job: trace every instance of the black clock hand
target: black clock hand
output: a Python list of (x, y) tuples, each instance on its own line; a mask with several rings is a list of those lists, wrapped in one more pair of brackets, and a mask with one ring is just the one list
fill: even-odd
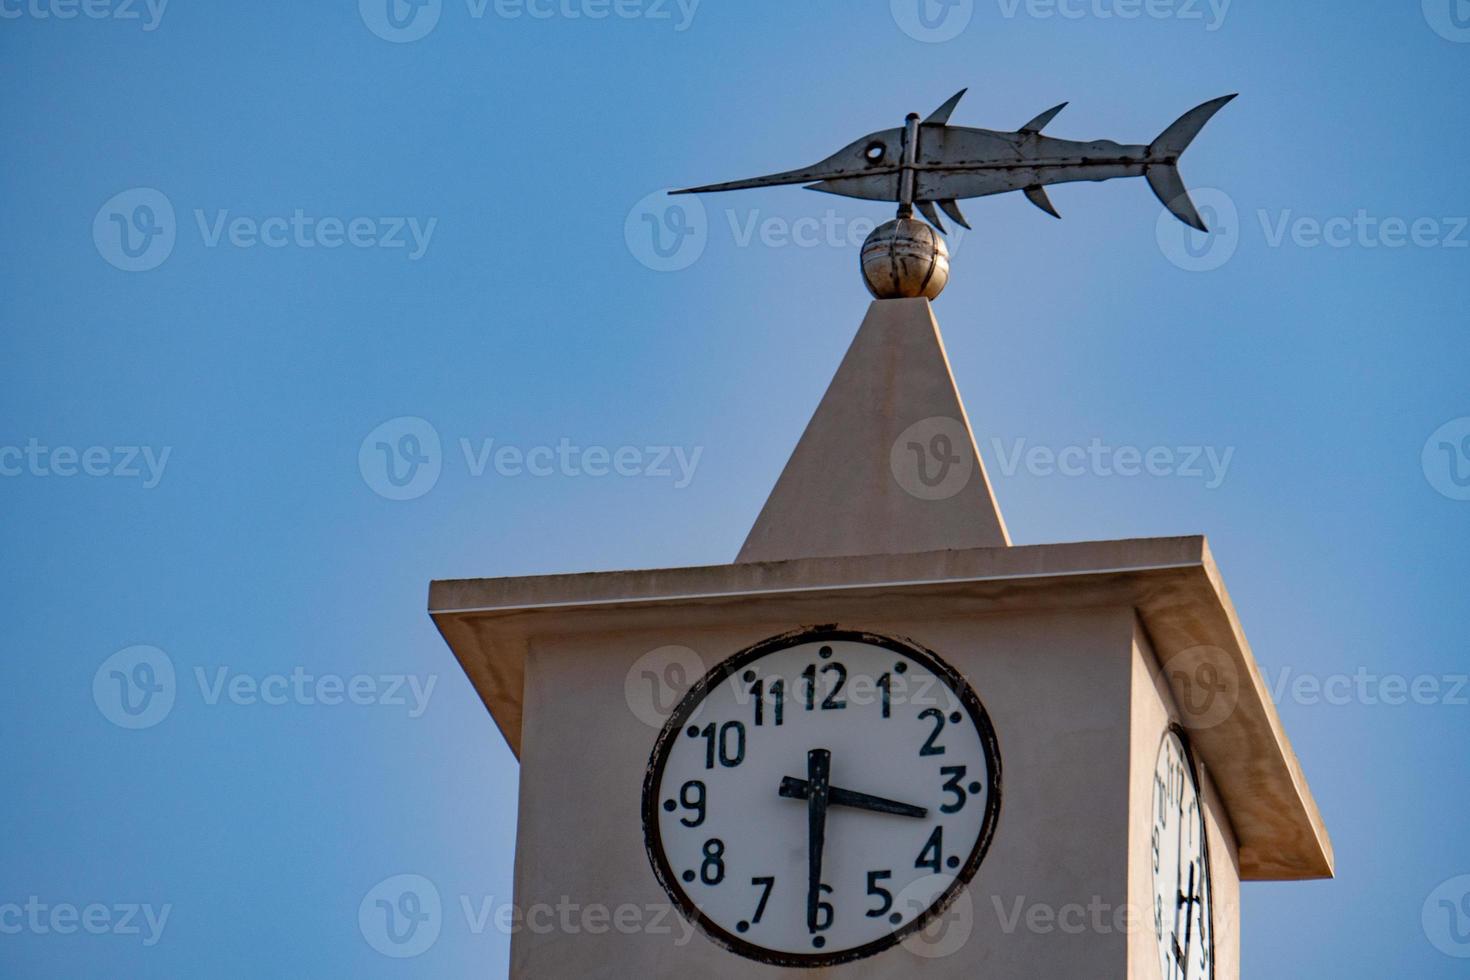
[(825, 838), (825, 825), (829, 801), (830, 751), (825, 749), (809, 750), (807, 759), (809, 862), (807, 908), (807, 919), (809, 931), (818, 932), (818, 908), (820, 899), (822, 863)]
[[(828, 804), (834, 806), (843, 806), (908, 817), (925, 818), (929, 812), (924, 808), (829, 785)], [(788, 776), (783, 778), (778, 789), (778, 795), (788, 799), (806, 800), (809, 796), (809, 785), (807, 781)]]
[(1186, 930), (1184, 950), (1187, 957), (1192, 940), (1192, 930), (1194, 905), (1201, 900), (1196, 892), (1195, 880), (1196, 864), (1191, 860), (1189, 879), (1189, 891), (1187, 895), (1181, 893), (1180, 900), (1186, 907)]

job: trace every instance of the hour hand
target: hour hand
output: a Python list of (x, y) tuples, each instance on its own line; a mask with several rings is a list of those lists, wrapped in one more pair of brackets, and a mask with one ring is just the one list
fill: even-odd
[[(907, 817), (926, 818), (928, 811), (924, 808), (833, 786), (828, 789), (828, 805), (842, 806)], [(808, 781), (789, 776), (783, 778), (778, 789), (778, 795), (784, 798), (806, 801), (811, 793)]]

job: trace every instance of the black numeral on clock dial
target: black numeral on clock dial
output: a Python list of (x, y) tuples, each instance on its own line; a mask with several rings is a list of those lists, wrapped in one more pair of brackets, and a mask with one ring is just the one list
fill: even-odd
[(937, 740), (945, 725), (945, 714), (937, 708), (930, 707), (923, 710), (917, 715), (921, 719), (932, 719), (934, 723), (934, 728), (920, 749), (919, 756), (941, 755), (945, 753), (945, 747), (937, 744)]
[[(847, 708), (847, 701), (840, 696), (847, 681), (847, 669), (843, 664), (834, 662), (821, 665), (820, 670), (823, 676), (834, 675), (830, 690), (819, 705), (822, 710), (841, 710)], [(810, 711), (815, 709), (818, 666), (812, 663), (802, 671), (801, 676), (804, 681), (805, 709)]]
[[(784, 680), (776, 679), (770, 684), (769, 695), (771, 706), (772, 723), (776, 726), (782, 725), (784, 720)], [(754, 700), (754, 724), (761, 727), (765, 722), (765, 714), (767, 691), (764, 679), (754, 682), (750, 692)]]
[(942, 827), (936, 825), (915, 861), (915, 868), (929, 868), (936, 874), (940, 873), (942, 862)]
[(885, 915), (892, 908), (893, 896), (889, 890), (881, 886), (880, 882), (892, 877), (891, 869), (867, 872), (867, 894), (879, 900), (879, 907), (865, 911), (866, 917), (877, 917)]
[(700, 880), (707, 885), (718, 885), (725, 877), (725, 867), (723, 859), (725, 848), (724, 842), (718, 838), (711, 838), (704, 843), (702, 850), (704, 858), (700, 868)]
[(706, 769), (714, 769), (717, 757), (720, 765), (729, 768), (737, 767), (745, 760), (746, 736), (744, 724), (738, 721), (729, 721), (718, 727), (713, 721), (700, 730), (692, 726), (689, 730), (690, 737), (701, 737), (706, 739)]

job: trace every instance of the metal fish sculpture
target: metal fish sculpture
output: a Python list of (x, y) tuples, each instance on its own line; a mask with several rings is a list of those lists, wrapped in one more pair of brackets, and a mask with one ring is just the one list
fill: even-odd
[(1013, 132), (950, 126), (947, 121), (966, 90), (962, 89), (921, 122), (917, 114), (909, 114), (904, 126), (870, 133), (813, 166), (759, 177), (670, 191), (675, 194), (716, 192), (788, 184), (805, 184), (807, 188), (855, 198), (899, 202), (901, 216), (916, 206), (930, 223), (944, 233), (935, 205), (963, 228), (971, 228), (955, 201), (1019, 190), (1035, 205), (1054, 217), (1060, 217), (1044, 189), (1047, 184), (1143, 176), (1164, 206), (1182, 222), (1200, 231), (1208, 230), (1190, 198), (1178, 170), (1179, 157), (1211, 117), (1236, 96), (1230, 94), (1204, 103), (1184, 114), (1148, 145), (1097, 141), (1072, 141), (1042, 135), (1042, 130), (1068, 103), (1052, 107)]

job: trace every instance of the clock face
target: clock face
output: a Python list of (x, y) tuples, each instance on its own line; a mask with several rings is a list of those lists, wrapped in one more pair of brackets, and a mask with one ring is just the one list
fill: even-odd
[(1168, 980), (1210, 980), (1214, 975), (1211, 889), (1204, 820), (1192, 758), (1178, 728), (1171, 728), (1165, 735), (1157, 760), (1154, 784), (1151, 847), (1154, 893), (1153, 915), (1163, 979)]
[(643, 790), (643, 816), (647, 848), (656, 876), (684, 915), (724, 947), (767, 964), (821, 966), (850, 961), (888, 948), (938, 916), (977, 870), (994, 833), (1000, 808), (1000, 761), (994, 732), (979, 699), (959, 675), (934, 655), (902, 640), (823, 628), (766, 640), (716, 666), (683, 698), (656, 741)]

